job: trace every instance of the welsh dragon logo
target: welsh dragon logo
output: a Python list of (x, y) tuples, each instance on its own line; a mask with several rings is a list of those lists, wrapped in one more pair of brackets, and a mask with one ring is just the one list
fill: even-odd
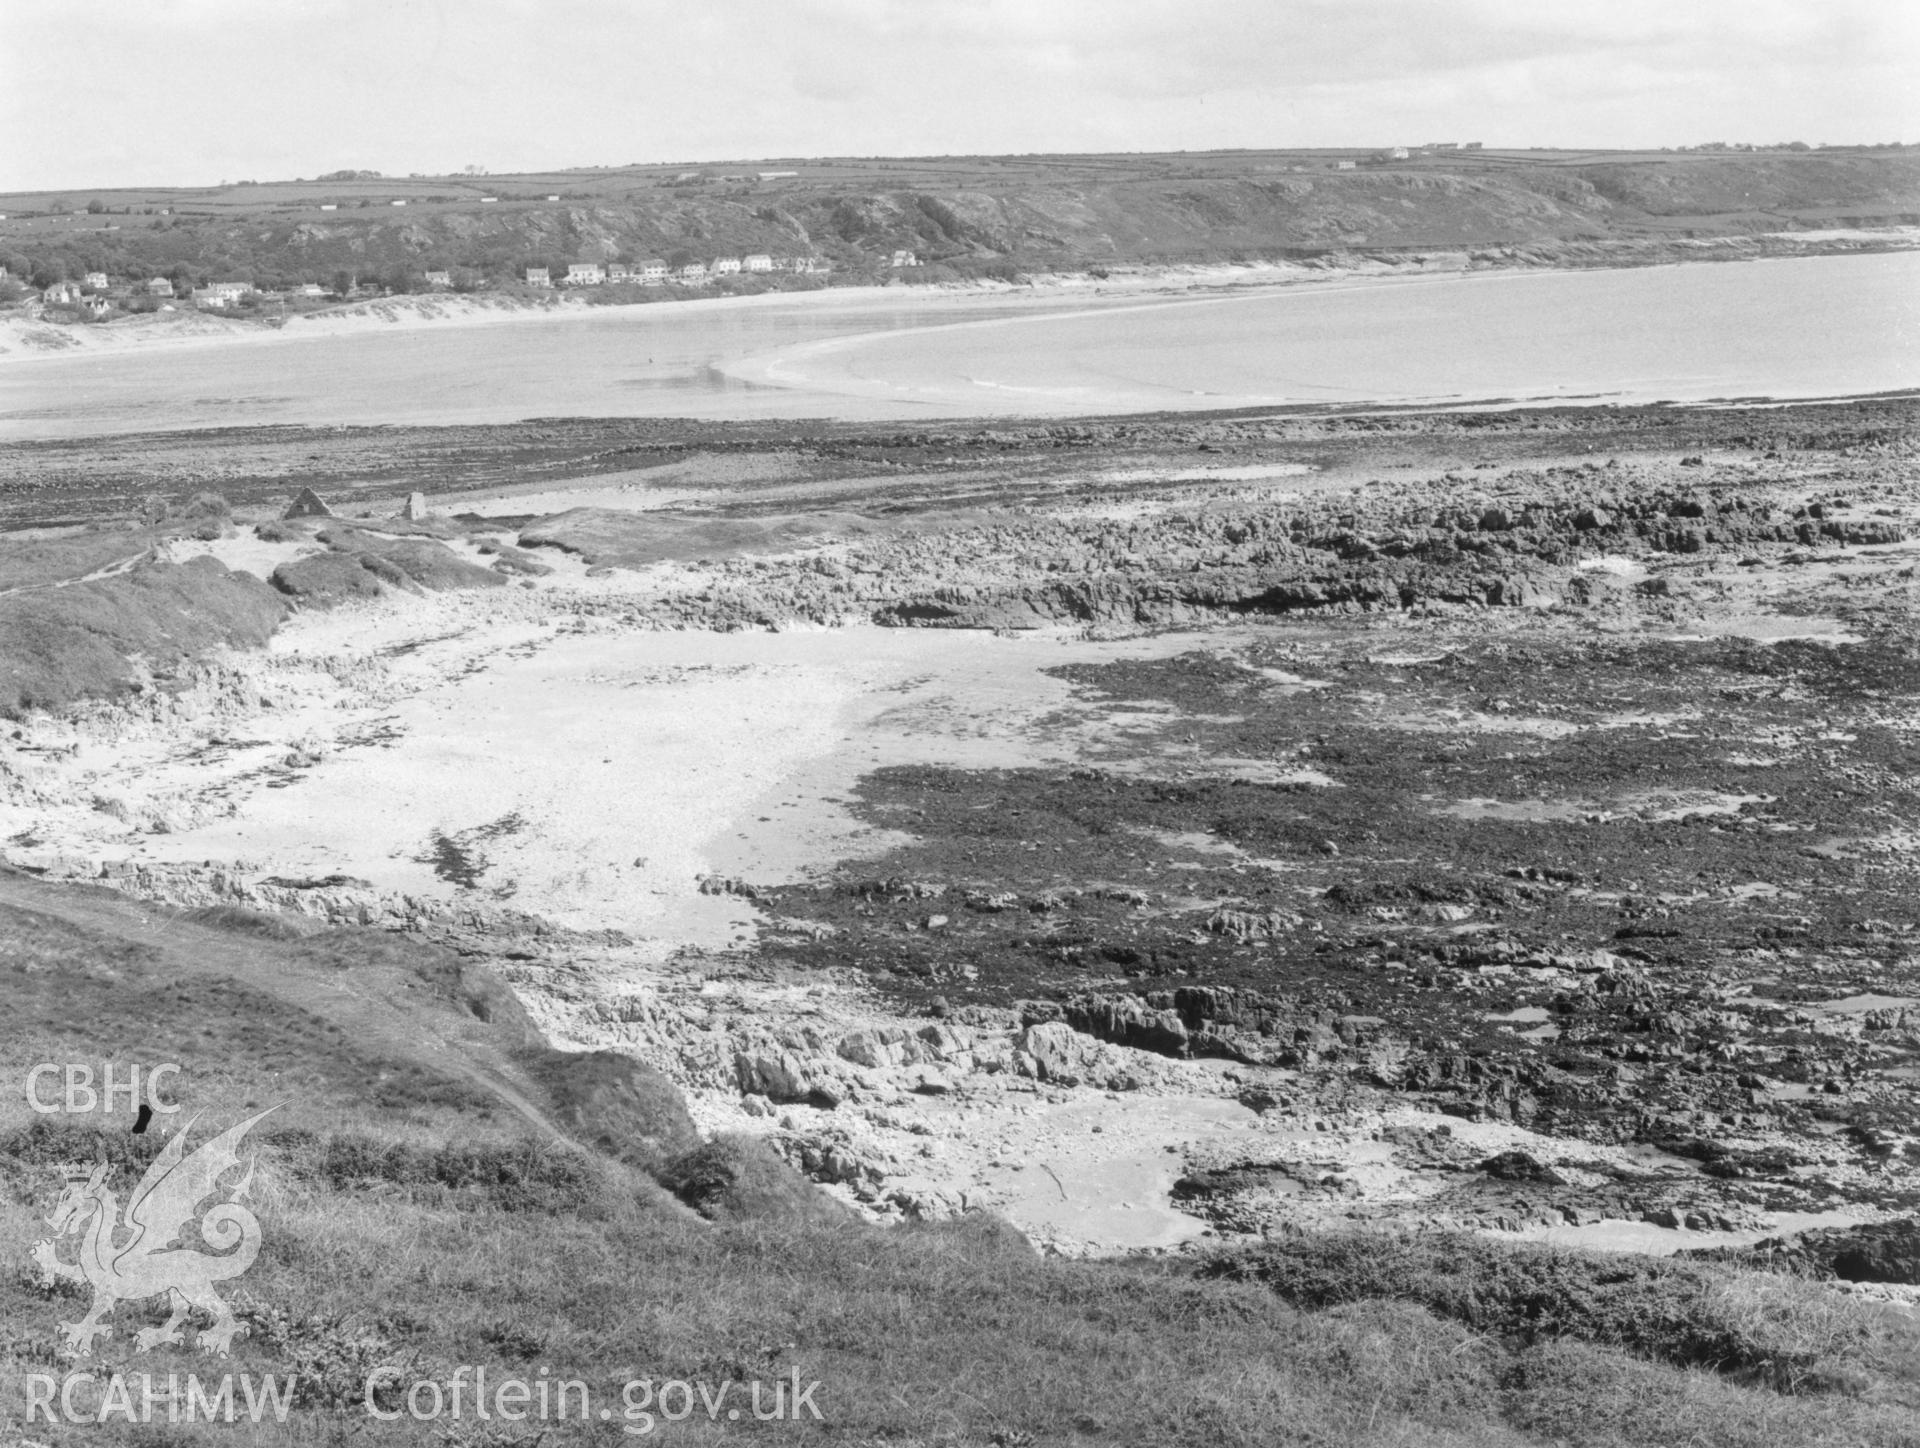
[[(196, 1332), (199, 1350), (225, 1357), (233, 1338), (247, 1331), (213, 1285), (240, 1276), (252, 1265), (262, 1237), (257, 1217), (241, 1203), (252, 1181), (254, 1162), (249, 1158), (243, 1178), (226, 1190), (219, 1179), (239, 1164), (239, 1144), (248, 1131), (274, 1108), (270, 1107), (188, 1152), (185, 1139), (198, 1117), (188, 1121), (153, 1160), (122, 1209), (108, 1182), (110, 1163), (66, 1168), (66, 1185), (46, 1222), (55, 1233), (35, 1244), (31, 1255), (49, 1284), (62, 1279), (91, 1285), (92, 1307), (80, 1321), (60, 1324), (64, 1343), (81, 1357), (91, 1355), (95, 1339), (113, 1334), (107, 1319), (118, 1303), (167, 1296), (172, 1311), (164, 1325), (139, 1330), (134, 1337), (137, 1351), (184, 1342), (183, 1325), (195, 1307), (213, 1316), (212, 1324)], [(214, 1254), (179, 1243), (201, 1203), (229, 1191), (233, 1199), (216, 1203), (200, 1217), (199, 1234)], [(77, 1237), (77, 1262), (62, 1261), (58, 1249)]]

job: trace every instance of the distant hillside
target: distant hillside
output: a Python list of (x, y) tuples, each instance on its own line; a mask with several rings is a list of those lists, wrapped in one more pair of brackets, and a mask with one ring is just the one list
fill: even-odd
[(540, 178), (363, 178), (231, 187), (215, 192), (102, 193), (86, 197), (1, 198), (0, 259), (20, 277), (180, 274), (274, 283), (331, 282), (341, 273), (405, 289), (430, 268), (455, 270), (462, 282), (506, 282), (527, 265), (662, 258), (672, 262), (754, 252), (830, 259), (838, 279), (869, 279), (884, 271), (895, 248), (916, 251), (922, 279), (1123, 265), (1273, 259), (1339, 252), (1579, 247), (1816, 228), (1920, 223), (1920, 154), (1906, 150), (1609, 156), (1457, 152), (1386, 162), (1250, 152), (1201, 157), (1014, 158), (908, 163), (801, 163), (781, 174), (671, 173), (641, 168)]

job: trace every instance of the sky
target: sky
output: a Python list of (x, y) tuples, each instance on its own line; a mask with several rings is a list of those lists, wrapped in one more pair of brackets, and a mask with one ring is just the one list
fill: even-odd
[(1920, 5), (1908, 0), (853, 0), (0, 0), (0, 190), (284, 179), (352, 167), (395, 174), (794, 157), (1381, 145), (1460, 138), (1494, 146), (1645, 147), (1725, 141), (1920, 141)]

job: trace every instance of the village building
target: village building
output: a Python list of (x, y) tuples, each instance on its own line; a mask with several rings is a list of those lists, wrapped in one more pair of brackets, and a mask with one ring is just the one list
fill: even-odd
[(320, 284), (311, 282), (300, 284), (295, 290), (296, 295), (307, 298), (317, 298), (325, 295), (326, 291)]
[(602, 265), (595, 263), (577, 263), (569, 265), (566, 284), (570, 286), (589, 285), (599, 285), (605, 282), (606, 274)]
[(528, 286), (539, 288), (548, 288), (552, 285), (548, 269), (544, 267), (528, 267), (525, 271), (525, 281)]
[(762, 171), (758, 173), (758, 179), (763, 182), (784, 179), (796, 178), (799, 172), (791, 170), (775, 170), (773, 171)]
[(685, 264), (679, 270), (677, 279), (684, 285), (701, 286), (706, 284), (709, 279), (706, 264), (695, 261)]
[(232, 298), (213, 287), (194, 288), (191, 293), (191, 300), (197, 305), (204, 308), (225, 308)]
[(919, 262), (914, 251), (907, 249), (895, 249), (892, 254), (890, 266), (894, 268), (903, 268), (919, 266)]
[(493, 196), (484, 196), (480, 198), (481, 204), (497, 204), (498, 198)]
[(739, 273), (742, 269), (742, 263), (740, 257), (719, 257), (713, 261), (711, 271), (716, 275), (723, 275)]
[(772, 257), (768, 254), (751, 254), (743, 258), (743, 269), (750, 273), (766, 273), (774, 270)]
[(450, 272), (446, 270), (427, 270), (425, 274), (425, 280), (428, 285), (434, 287), (452, 287)]
[(639, 278), (643, 284), (651, 286), (664, 284), (667, 280), (669, 268), (665, 260), (657, 258), (650, 258), (639, 264), (638, 271)]
[(1394, 146), (1377, 153), (1375, 159), (1384, 161), (1409, 159), (1409, 150), (1403, 146)]
[(320, 211), (336, 211), (339, 207), (334, 203), (324, 203), (319, 206)]
[(171, 298), (174, 294), (174, 286), (170, 279), (165, 277), (155, 277), (144, 283), (144, 289), (149, 296), (163, 298)]
[(612, 263), (606, 267), (606, 278), (609, 283), (626, 283), (632, 281), (633, 277), (631, 268), (624, 264)]
[(84, 285), (88, 288), (98, 290), (106, 290), (111, 283), (108, 274), (102, 271), (91, 271), (85, 274)]
[(90, 296), (82, 298), (82, 307), (91, 315), (97, 317), (104, 317), (112, 308), (112, 304), (107, 298), (100, 296)]
[(41, 295), (44, 302), (51, 305), (74, 305), (79, 301), (81, 294), (80, 288), (74, 283), (67, 281), (59, 281), (43, 290)]
[(548, 202), (558, 202), (561, 198), (559, 194), (550, 194), (545, 197)]
[(407, 198), (392, 199), (389, 204), (394, 207), (401, 207), (408, 204)]
[(1352, 160), (1340, 160), (1335, 162), (1335, 170), (1355, 170), (1358, 164)]

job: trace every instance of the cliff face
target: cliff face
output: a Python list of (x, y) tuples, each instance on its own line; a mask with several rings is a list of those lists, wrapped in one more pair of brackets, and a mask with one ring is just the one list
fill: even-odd
[(1920, 223), (1920, 156), (1900, 152), (1877, 155), (1801, 153), (1676, 157), (1575, 165), (1433, 160), (1341, 170), (1255, 164), (1186, 174), (1148, 158), (1108, 174), (1062, 165), (1054, 179), (1043, 165), (998, 182), (987, 167), (914, 177), (916, 185), (876, 189), (839, 179), (673, 185), (612, 173), (584, 181), (561, 201), (426, 199), (401, 212), (365, 201), (333, 211), (263, 193), (257, 205), (173, 216), (41, 243), (79, 263), (121, 272), (160, 271), (181, 262), (204, 272), (250, 270), (261, 280), (329, 279), (339, 269), (369, 277), (436, 266), (504, 277), (526, 264), (660, 257), (673, 261), (752, 252), (827, 257), (842, 275), (883, 268), (896, 247), (962, 272), (1222, 261), (1361, 250), (1525, 248), (1739, 235), (1800, 228)]

